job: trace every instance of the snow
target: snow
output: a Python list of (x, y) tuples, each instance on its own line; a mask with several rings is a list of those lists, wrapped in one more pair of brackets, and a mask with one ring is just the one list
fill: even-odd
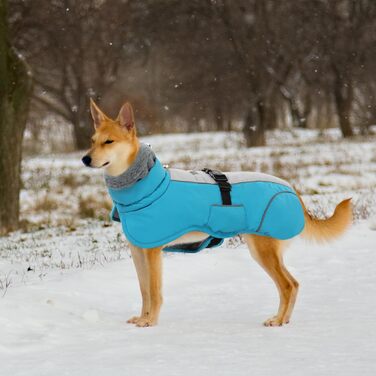
[(197, 375), (335, 375), (374, 375), (376, 371), (376, 329), (374, 313), (376, 308), (376, 260), (375, 256), (376, 232), (370, 229), (369, 223), (363, 221), (353, 227), (346, 236), (334, 243), (323, 246), (308, 244), (299, 239), (293, 242), (290, 250), (286, 255), (286, 264), (300, 282), (301, 288), (291, 324), (280, 328), (265, 328), (260, 323), (276, 311), (278, 302), (276, 289), (269, 278), (251, 258), (243, 244), (234, 247), (228, 241), (226, 246), (192, 255), (164, 255), (164, 302), (159, 326), (150, 328), (137, 328), (124, 322), (141, 308), (136, 275), (131, 258), (87, 269), (71, 270), (65, 273), (51, 272), (50, 278), (19, 285), (9, 289), (1, 301), (0, 320), (0, 358), (2, 375), (92, 375)]

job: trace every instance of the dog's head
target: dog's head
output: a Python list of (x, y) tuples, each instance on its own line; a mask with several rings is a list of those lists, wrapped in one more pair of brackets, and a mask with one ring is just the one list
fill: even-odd
[(125, 103), (122, 107), (116, 120), (112, 120), (102, 112), (92, 99), (91, 101), (90, 108), (94, 123), (95, 133), (92, 137), (92, 145), (90, 149), (82, 159), (82, 161), (86, 166), (96, 168), (106, 168), (106, 173), (113, 176), (119, 175), (127, 169), (133, 161), (137, 153), (139, 145), (137, 140), (133, 110), (129, 103)]

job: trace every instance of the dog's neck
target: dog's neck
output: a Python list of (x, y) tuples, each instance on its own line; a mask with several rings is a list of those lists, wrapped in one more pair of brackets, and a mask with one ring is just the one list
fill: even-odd
[(128, 169), (121, 174), (117, 176), (112, 176), (105, 174), (105, 180), (106, 184), (109, 188), (116, 189), (122, 189), (127, 188), (133, 185), (138, 181), (145, 177), (149, 172), (154, 165), (156, 158), (155, 154), (148, 145), (141, 143), (137, 154), (135, 159)]

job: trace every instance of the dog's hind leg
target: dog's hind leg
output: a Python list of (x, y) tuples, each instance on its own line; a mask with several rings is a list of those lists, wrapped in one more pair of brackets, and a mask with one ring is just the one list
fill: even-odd
[(148, 268), (145, 250), (130, 244), (130, 247), (133, 261), (135, 265), (136, 270), (139, 282), (140, 289), (142, 297), (142, 308), (140, 316), (135, 316), (131, 318), (126, 322), (130, 323), (137, 324), (140, 319), (147, 318), (150, 313), (150, 300), (149, 277)]
[(280, 301), (278, 312), (276, 315), (264, 322), (264, 326), (280, 326), (289, 322), (295, 303), (299, 284), (288, 271), (284, 265), (282, 255), (284, 242), (272, 238), (248, 234), (244, 234), (243, 236), (249, 248), (251, 254), (254, 258), (264, 269), (274, 281), (279, 291)]
[(163, 300), (162, 295), (162, 247), (158, 247), (156, 248), (144, 249), (144, 253), (146, 258), (148, 276), (150, 303), (150, 310), (148, 315), (139, 319), (136, 324), (136, 326), (143, 327), (152, 326), (157, 324), (162, 303)]

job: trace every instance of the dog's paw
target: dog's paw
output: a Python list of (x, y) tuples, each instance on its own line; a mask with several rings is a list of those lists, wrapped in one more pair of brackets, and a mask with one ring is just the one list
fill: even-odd
[(288, 319), (284, 319), (283, 317), (275, 316), (274, 317), (267, 319), (263, 324), (268, 327), (282, 326), (289, 323)]
[(151, 319), (152, 318), (145, 317), (144, 318), (140, 318), (136, 323), (136, 326), (139, 327), (147, 327), (154, 326), (156, 325), (156, 321)]
[(135, 324), (142, 318), (138, 316), (134, 316), (127, 320), (127, 323), (134, 324)]

